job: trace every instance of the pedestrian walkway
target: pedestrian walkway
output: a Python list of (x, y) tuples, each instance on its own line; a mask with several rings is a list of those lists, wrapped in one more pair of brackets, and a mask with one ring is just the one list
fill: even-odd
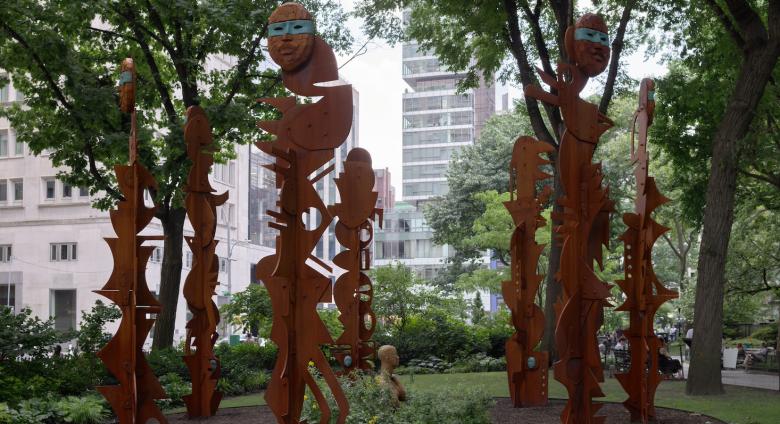
[[(721, 371), (722, 380), (723, 384), (757, 388), (777, 391), (780, 385), (780, 382), (777, 374), (766, 373), (755, 371), (747, 372), (743, 369), (727, 369)], [(683, 366), (686, 379), (689, 372), (689, 363), (684, 362)], [(676, 359), (680, 359), (679, 355), (672, 355)]]

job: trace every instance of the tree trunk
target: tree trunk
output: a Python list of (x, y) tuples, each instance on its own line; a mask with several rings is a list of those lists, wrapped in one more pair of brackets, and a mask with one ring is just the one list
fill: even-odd
[(694, 316), (694, 332), (690, 370), (686, 388), (687, 393), (693, 395), (705, 395), (720, 394), (724, 392), (721, 377), (720, 348), (722, 341), (723, 297), (725, 282), (724, 276), (727, 253), (734, 213), (734, 201), (738, 168), (738, 143), (747, 133), (756, 108), (777, 60), (779, 43), (770, 41), (748, 50), (726, 109), (713, 140), (711, 167), (706, 196), (706, 207), (704, 213), (702, 239), (699, 258)]
[[(557, 240), (556, 226), (562, 224), (552, 220), (549, 224), (551, 233), (550, 250), (546, 280), (545, 305), (544, 303), (545, 324), (544, 335), (542, 341), (542, 350), (549, 351), (549, 356), (551, 361), (557, 360), (557, 354), (555, 340), (555, 331), (557, 320), (554, 305), (560, 296), (562, 290), (560, 284), (556, 279), (556, 274), (559, 272), (561, 251), (562, 246)], [(554, 172), (554, 189), (552, 199), (554, 212), (561, 213), (562, 209), (557, 203), (557, 199), (564, 195), (558, 172)], [(553, 161), (553, 165), (557, 167), (557, 152), (550, 153), (550, 160)]]
[(171, 210), (161, 218), (165, 238), (164, 245), (163, 260), (161, 268), (159, 299), (162, 305), (162, 311), (157, 317), (154, 330), (153, 350), (172, 347), (176, 318), (176, 313), (180, 292), (180, 288), (182, 264), (183, 234), (183, 227), (186, 214), (184, 207)]

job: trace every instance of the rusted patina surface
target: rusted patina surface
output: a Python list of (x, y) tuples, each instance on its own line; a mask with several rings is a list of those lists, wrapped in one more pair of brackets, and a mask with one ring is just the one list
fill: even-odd
[(553, 216), (553, 220), (562, 224), (555, 229), (562, 242), (560, 269), (556, 276), (562, 287), (562, 295), (556, 304), (557, 324), (555, 337), (559, 358), (554, 367), (555, 378), (565, 386), (568, 392), (568, 403), (562, 415), (562, 423), (604, 423), (604, 417), (595, 416), (600, 406), (592, 403), (592, 398), (604, 396), (598, 384), (604, 381), (596, 334), (603, 321), (603, 309), (610, 294), (610, 285), (600, 280), (594, 273), (594, 262), (602, 266), (602, 245), (607, 245), (609, 238), (609, 214), (615, 207), (608, 197), (608, 190), (602, 187), (603, 178), (600, 164), (592, 164), (592, 157), (600, 136), (613, 125), (611, 120), (599, 112), (597, 106), (579, 98), (589, 79), (604, 71), (609, 61), (610, 50), (606, 24), (600, 16), (586, 13), (567, 31), (565, 38), (566, 51), (573, 64), (559, 63), (556, 77), (539, 70), (542, 80), (554, 89), (551, 94), (536, 86), (528, 86), (524, 92), (551, 105), (560, 107), (565, 126), (558, 153), (558, 171), (564, 194), (558, 201), (564, 212)]
[[(331, 280), (314, 266), (330, 271), (328, 266), (311, 253), (333, 218), (313, 185), (332, 170), (332, 166), (322, 169), (334, 156), (334, 150), (345, 141), (352, 123), (352, 89), (350, 85), (318, 84), (338, 80), (336, 60), (332, 49), (320, 38), (314, 34), (312, 17), (300, 4), (286, 3), (275, 10), (269, 19), (269, 51), (273, 60), (281, 66), (284, 86), (297, 96), (320, 98), (309, 104), (296, 102), (296, 97), (272, 98), (259, 100), (277, 108), (283, 114), (280, 120), (259, 122), (259, 127), (277, 136), (272, 142), (257, 142), (258, 148), (275, 158), (275, 162), (267, 167), (276, 173), (280, 196), (277, 210), (267, 211), (276, 220), (269, 225), (279, 231), (275, 254), (264, 258), (257, 264), (257, 277), (263, 281), (270, 295), (273, 311), (271, 338), (278, 347), (277, 359), (265, 397), (280, 424), (299, 423), (305, 387), (311, 390), (322, 413), (320, 423), (329, 423), (332, 413), (309, 367), (316, 368), (328, 386), (339, 407), (338, 423), (344, 423), (349, 412), (349, 406), (337, 379), (321, 349), (321, 345), (333, 345), (334, 341), (318, 314), (316, 307), (318, 302), (331, 299)], [(311, 225), (311, 216), (316, 216), (316, 225)]]
[(373, 190), (375, 178), (370, 155), (365, 149), (354, 148), (349, 153), (344, 164), (344, 169), (335, 181), (338, 188), (341, 201), (330, 207), (330, 211), (338, 220), (335, 227), (335, 234), (340, 244), (346, 249), (334, 257), (334, 264), (347, 271), (339, 277), (334, 286), (334, 300), (340, 312), (339, 319), (344, 326), (344, 330), (337, 340), (332, 352), (342, 367), (345, 375), (354, 370), (373, 371), (376, 354), (376, 344), (371, 340), (376, 324), (376, 317), (371, 307), (373, 298), (372, 281), (366, 273), (370, 268), (371, 260), (370, 248), (373, 237), (373, 220), (378, 217), (381, 226), (382, 209), (375, 208), (378, 193)]
[(187, 183), (185, 201), (187, 214), (194, 232), (193, 236), (185, 238), (192, 253), (192, 267), (185, 281), (183, 293), (192, 316), (186, 326), (185, 353), (184, 360), (189, 370), (192, 383), (192, 394), (184, 396), (188, 417), (203, 417), (215, 415), (223, 394), (216, 389), (221, 369), (219, 360), (214, 353), (214, 344), (218, 338), (217, 327), (220, 321), (219, 312), (213, 298), (218, 281), (218, 258), (215, 252), (218, 242), (215, 238), (217, 221), (216, 208), (228, 200), (228, 192), (216, 196), (209, 182), (209, 174), (213, 161), (214, 145), (209, 121), (203, 109), (197, 106), (190, 106), (187, 111), (184, 133), (188, 156), (192, 163)]
[[(617, 379), (629, 395), (624, 404), (631, 414), (631, 421), (646, 423), (655, 419), (654, 397), (656, 390), (662, 379), (659, 373), (659, 354), (660, 342), (654, 332), (654, 317), (659, 307), (665, 302), (678, 297), (677, 292), (667, 289), (658, 279), (653, 270), (652, 249), (655, 242), (668, 229), (654, 221), (651, 216), (655, 209), (669, 200), (660, 193), (653, 177), (649, 176), (647, 142), (648, 127), (652, 124), (654, 105), (654, 82), (650, 79), (643, 79), (640, 86), (639, 105), (634, 117), (632, 132), (631, 159), (636, 165), (634, 171), (637, 187), (634, 213), (623, 214), (623, 221), (628, 227), (621, 237), (624, 243), (624, 259), (625, 279), (616, 282), (626, 295), (626, 301), (615, 310), (629, 312), (630, 324), (625, 334), (630, 343), (631, 367), (626, 373), (617, 374)], [(638, 145), (634, 145), (635, 134)]]
[(97, 387), (109, 403), (121, 424), (145, 423), (152, 418), (161, 423), (168, 422), (155, 403), (155, 399), (166, 399), (166, 394), (144, 357), (142, 346), (154, 322), (150, 315), (161, 313), (161, 306), (149, 290), (145, 278), (146, 263), (155, 247), (142, 245), (146, 240), (161, 240), (161, 236), (138, 236), (154, 216), (155, 208), (144, 206), (144, 191), (148, 189), (156, 190), (157, 185), (153, 176), (137, 160), (136, 124), (134, 103), (136, 76), (132, 59), (127, 59), (122, 63), (120, 82), (120, 104), (122, 112), (131, 113), (131, 132), (129, 144), (129, 165), (115, 165), (117, 183), (124, 198), (110, 213), (110, 218), (117, 237), (105, 239), (111, 250), (114, 262), (113, 271), (107, 283), (97, 293), (111, 300), (121, 309), (122, 316), (117, 333), (98, 354), (111, 374), (118, 380), (118, 385)]
[(540, 166), (551, 163), (538, 155), (553, 151), (553, 146), (530, 137), (520, 137), (515, 143), (510, 164), (510, 200), (503, 203), (512, 217), (515, 226), (510, 243), (511, 261), (511, 280), (502, 282), (502, 291), (505, 302), (510, 309), (515, 332), (506, 343), (507, 370), (511, 397), (515, 407), (546, 405), (548, 395), (548, 351), (534, 351), (544, 333), (544, 320), (543, 311), (534, 301), (544, 276), (537, 274), (538, 261), (544, 247), (534, 241), (537, 229), (545, 226), (546, 222), (541, 213), (551, 193), (551, 188), (548, 184), (541, 193), (537, 194), (536, 183), (552, 176), (540, 170)]

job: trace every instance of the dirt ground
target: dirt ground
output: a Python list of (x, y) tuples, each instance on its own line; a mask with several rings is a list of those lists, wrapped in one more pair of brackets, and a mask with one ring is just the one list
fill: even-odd
[[(532, 408), (513, 408), (508, 398), (498, 398), (495, 407), (490, 411), (493, 424), (515, 424), (520, 423), (549, 424), (559, 424), (564, 402), (553, 400), (548, 407)], [(255, 407), (233, 408), (220, 410), (217, 415), (208, 419), (196, 420), (188, 420), (184, 414), (169, 415), (169, 424), (181, 424), (197, 422), (212, 424), (240, 424), (244, 423), (261, 424), (276, 424), (275, 418), (266, 406)], [(726, 424), (722, 421), (688, 412), (661, 408), (657, 408), (658, 424)], [(629, 414), (621, 404), (605, 404), (598, 413), (607, 416), (606, 424), (630, 423)]]

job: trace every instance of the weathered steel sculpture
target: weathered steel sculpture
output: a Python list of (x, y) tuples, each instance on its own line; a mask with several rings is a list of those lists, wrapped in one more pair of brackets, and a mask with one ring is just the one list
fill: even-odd
[(187, 213), (195, 235), (185, 238), (193, 254), (192, 266), (184, 284), (183, 293), (193, 317), (187, 322), (184, 360), (190, 372), (193, 393), (184, 397), (188, 417), (208, 417), (216, 413), (223, 394), (215, 390), (221, 371), (219, 360), (214, 353), (214, 344), (218, 338), (217, 327), (220, 320), (219, 311), (212, 298), (218, 283), (218, 259), (215, 252), (218, 242), (215, 237), (217, 223), (216, 208), (227, 201), (229, 192), (216, 196), (209, 182), (209, 174), (213, 161), (214, 144), (209, 122), (204, 110), (197, 106), (190, 106), (187, 111), (187, 117), (184, 133), (188, 156), (192, 162), (187, 184), (185, 201)]
[[(668, 229), (653, 220), (651, 214), (659, 206), (669, 201), (659, 192), (653, 177), (648, 176), (647, 131), (653, 120), (654, 100), (654, 82), (650, 79), (643, 79), (640, 86), (639, 106), (634, 116), (631, 145), (631, 160), (636, 163), (634, 174), (637, 182), (637, 196), (635, 202), (635, 212), (623, 214), (623, 220), (628, 228), (621, 237), (624, 243), (624, 265), (625, 279), (616, 282), (626, 295), (626, 302), (615, 310), (629, 312), (630, 324), (625, 333), (630, 343), (631, 366), (628, 372), (617, 374), (617, 378), (630, 397), (623, 403), (631, 415), (631, 421), (646, 423), (655, 418), (654, 397), (658, 385), (662, 379), (658, 369), (660, 343), (653, 330), (654, 316), (661, 304), (677, 297), (677, 293), (664, 287), (653, 272), (652, 249), (655, 242)], [(638, 132), (638, 147), (634, 148), (634, 135)]]
[(560, 270), (556, 276), (562, 287), (562, 296), (556, 305), (557, 322), (555, 339), (560, 358), (554, 365), (555, 378), (568, 389), (568, 401), (562, 415), (562, 423), (603, 423), (605, 418), (593, 416), (601, 406), (592, 404), (592, 397), (604, 397), (599, 385), (603, 376), (596, 335), (603, 322), (603, 309), (610, 294), (610, 286), (596, 277), (593, 267), (594, 260), (602, 266), (602, 246), (609, 242), (609, 213), (615, 208), (608, 197), (608, 190), (602, 187), (601, 164), (592, 164), (591, 160), (600, 136), (613, 125), (611, 120), (599, 112), (597, 106), (581, 99), (579, 95), (590, 78), (604, 72), (610, 57), (609, 39), (603, 17), (587, 13), (577, 21), (574, 27), (569, 27), (565, 35), (565, 48), (574, 65), (563, 63), (558, 64), (557, 78), (540, 70), (541, 79), (552, 87), (555, 94), (546, 92), (537, 86), (528, 86), (524, 93), (560, 108), (565, 126), (558, 153), (558, 170), (564, 194), (558, 201), (563, 210), (562, 214), (554, 214), (553, 219), (563, 223), (555, 229), (562, 239)]
[[(278, 346), (277, 361), (264, 397), (280, 424), (299, 423), (305, 387), (312, 391), (322, 412), (320, 423), (329, 423), (331, 411), (309, 368), (310, 360), (328, 385), (339, 407), (338, 423), (344, 423), (349, 412), (349, 406), (337, 379), (319, 347), (335, 343), (316, 311), (317, 302), (331, 298), (331, 280), (313, 267), (312, 262), (329, 271), (328, 266), (311, 253), (318, 241), (333, 219), (313, 185), (334, 168), (330, 167), (309, 178), (334, 157), (334, 149), (342, 144), (349, 132), (352, 122), (352, 89), (350, 85), (317, 84), (339, 80), (334, 52), (322, 39), (314, 35), (314, 26), (310, 13), (297, 3), (284, 3), (270, 15), (268, 48), (272, 59), (281, 66), (284, 85), (297, 96), (321, 97), (311, 104), (298, 104), (295, 97), (260, 99), (276, 108), (283, 114), (280, 120), (259, 122), (259, 127), (277, 136), (273, 142), (257, 143), (258, 148), (275, 158), (275, 163), (268, 166), (277, 174), (277, 185), (280, 189), (279, 211), (267, 211), (276, 221), (269, 225), (279, 230), (275, 254), (262, 259), (257, 265), (257, 277), (263, 281), (270, 295), (273, 311), (271, 338)], [(309, 228), (312, 214), (319, 218), (316, 226)]]
[(155, 208), (144, 207), (144, 190), (157, 187), (154, 177), (137, 160), (136, 122), (135, 115), (135, 68), (131, 58), (122, 62), (120, 82), (120, 109), (131, 116), (131, 132), (129, 144), (129, 165), (115, 165), (117, 181), (124, 198), (110, 214), (111, 222), (118, 237), (105, 239), (111, 250), (114, 261), (114, 268), (108, 281), (101, 290), (94, 291), (106, 297), (119, 306), (122, 316), (117, 333), (98, 354), (112, 375), (118, 380), (119, 384), (114, 386), (102, 386), (97, 388), (108, 401), (121, 424), (145, 423), (152, 418), (161, 423), (168, 422), (153, 400), (165, 398), (166, 394), (145, 359), (142, 349), (143, 344), (154, 322), (148, 314), (159, 314), (162, 308), (150, 291), (145, 280), (146, 263), (155, 247), (142, 245), (146, 240), (161, 240), (162, 236), (138, 236), (139, 232), (145, 228), (154, 216)]
[(331, 350), (343, 369), (343, 375), (355, 370), (371, 371), (374, 367), (373, 360), (376, 355), (376, 344), (370, 340), (376, 325), (376, 317), (371, 308), (373, 297), (373, 289), (371, 280), (365, 272), (370, 269), (371, 259), (369, 250), (373, 236), (373, 220), (377, 215), (381, 226), (382, 209), (375, 208), (378, 193), (373, 190), (375, 179), (370, 154), (364, 149), (354, 148), (349, 153), (344, 164), (344, 170), (335, 181), (339, 191), (341, 202), (329, 207), (331, 214), (338, 218), (335, 228), (335, 234), (340, 244), (347, 249), (334, 257), (333, 263), (347, 271), (337, 279), (334, 288), (334, 300), (340, 312), (339, 320), (344, 324), (344, 330), (336, 342), (338, 346)]
[(507, 370), (511, 397), (515, 407), (546, 405), (548, 396), (548, 351), (534, 351), (544, 333), (544, 318), (542, 309), (533, 302), (544, 276), (537, 274), (537, 264), (544, 247), (535, 242), (536, 230), (547, 224), (541, 213), (551, 193), (549, 184), (537, 197), (536, 182), (552, 177), (538, 168), (550, 162), (538, 156), (542, 153), (552, 152), (553, 146), (529, 137), (520, 137), (515, 143), (510, 164), (510, 200), (503, 203), (512, 216), (515, 226), (510, 243), (511, 259), (511, 280), (501, 283), (504, 300), (511, 312), (515, 332), (506, 343)]

